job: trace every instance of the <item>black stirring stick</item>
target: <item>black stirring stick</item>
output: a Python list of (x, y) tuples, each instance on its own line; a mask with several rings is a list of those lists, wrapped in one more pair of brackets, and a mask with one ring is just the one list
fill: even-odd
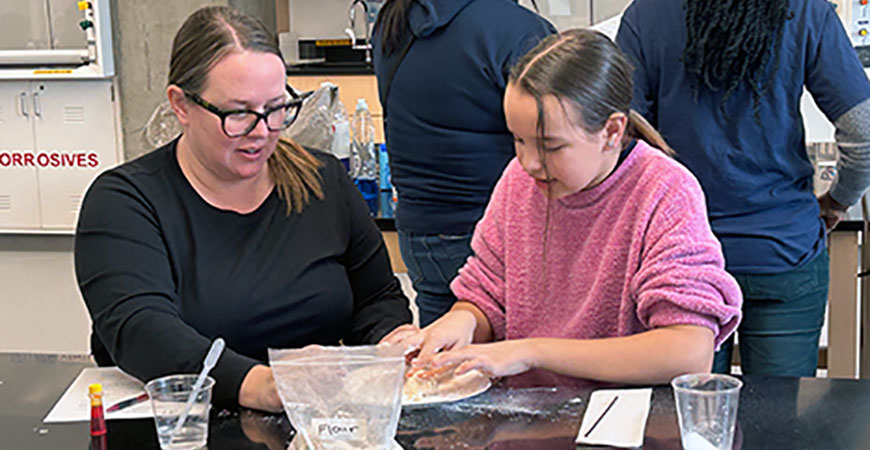
[(601, 414), (593, 424), (587, 431), (584, 435), (584, 438), (587, 438), (613, 406), (620, 397), (616, 394), (612, 400)]

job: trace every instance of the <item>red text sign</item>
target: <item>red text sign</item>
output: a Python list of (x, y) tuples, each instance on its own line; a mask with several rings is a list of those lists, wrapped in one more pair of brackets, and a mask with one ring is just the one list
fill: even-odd
[(38, 152), (0, 151), (0, 168), (21, 167), (58, 168), (95, 168), (100, 165), (99, 156), (96, 152), (90, 151), (82, 151), (64, 152), (56, 151)]

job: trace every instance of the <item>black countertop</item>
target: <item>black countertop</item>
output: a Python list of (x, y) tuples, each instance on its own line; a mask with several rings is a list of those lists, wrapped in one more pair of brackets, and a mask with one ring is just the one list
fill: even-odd
[[(502, 380), (485, 393), (463, 401), (430, 407), (404, 408), (400, 419), (397, 440), (403, 448), (475, 448), (544, 449), (575, 448), (574, 440), (593, 385), (555, 377), (539, 378), (534, 381), (550, 380), (549, 387), (527, 387), (528, 376)], [(741, 393), (734, 449), (867, 449), (870, 445), (870, 380), (837, 380), (802, 378), (744, 377), (745, 385)], [(82, 368), (93, 365), (87, 357), (79, 356), (0, 353), (0, 447), (14, 449), (86, 449), (89, 445), (88, 423), (43, 424), (42, 419)], [(212, 411), (209, 430), (209, 449), (285, 449), (295, 433), (284, 416), (242, 411)], [(654, 387), (651, 409), (645, 433), (644, 449), (680, 449), (680, 442), (672, 391), (666, 386)], [(158, 449), (155, 428), (152, 419), (108, 421), (108, 448), (113, 449)]]
[(837, 226), (836, 226), (833, 231), (863, 231), (863, 221), (859, 220), (846, 220), (839, 222)]
[(339, 75), (374, 75), (373, 65), (358, 62), (338, 63), (328, 63), (320, 62), (318, 63), (307, 63), (288, 66), (286, 70), (287, 76), (306, 76)]

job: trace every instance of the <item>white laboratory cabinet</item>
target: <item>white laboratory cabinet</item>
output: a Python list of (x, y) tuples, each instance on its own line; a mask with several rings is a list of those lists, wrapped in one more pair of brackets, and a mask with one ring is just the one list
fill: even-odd
[(116, 108), (112, 81), (103, 79), (77, 80), (0, 80), (0, 151), (0, 231), (52, 230), (67, 231), (74, 228), (82, 196), (95, 175), (118, 163)]
[(119, 110), (116, 100), (108, 0), (81, 2), (54, 0), (33, 0), (29, 2), (12, 2), (0, 4), (0, 17), (20, 17), (11, 33), (0, 35), (0, 233), (71, 233), (74, 229), (82, 198), (89, 185), (98, 174), (121, 161)]

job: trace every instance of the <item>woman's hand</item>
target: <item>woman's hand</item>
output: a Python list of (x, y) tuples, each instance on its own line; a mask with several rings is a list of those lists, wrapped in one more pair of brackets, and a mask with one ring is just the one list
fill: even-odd
[(410, 324), (406, 324), (397, 327), (381, 339), (380, 344), (404, 345), (422, 330), (415, 325)]
[(416, 367), (428, 366), (431, 362), (431, 358), (437, 353), (441, 351), (462, 347), (472, 342), (474, 332), (477, 322), (474, 315), (464, 310), (452, 310), (422, 330), (414, 325), (405, 325), (399, 326), (382, 339), (381, 343), (404, 346), (409, 357), (413, 358), (412, 364)]
[(379, 342), (404, 346), (409, 352), (416, 355), (415, 364), (428, 363), (433, 355), (439, 351), (457, 348), (467, 345), (472, 341), (476, 320), (473, 315), (465, 311), (450, 311), (423, 330), (413, 325), (403, 325), (396, 328)]
[(471, 370), (476, 369), (492, 377), (502, 377), (519, 374), (534, 368), (535, 364), (534, 358), (527, 340), (509, 340), (501, 342), (471, 345), (458, 349), (440, 353), (433, 358), (433, 366), (438, 367), (453, 365), (458, 365), (454, 373), (460, 375)]
[(255, 365), (247, 374), (243, 380), (239, 393), (239, 405), (243, 407), (272, 412), (282, 412), (282, 407), (281, 399), (278, 394), (274, 378), (270, 367), (263, 365)]

